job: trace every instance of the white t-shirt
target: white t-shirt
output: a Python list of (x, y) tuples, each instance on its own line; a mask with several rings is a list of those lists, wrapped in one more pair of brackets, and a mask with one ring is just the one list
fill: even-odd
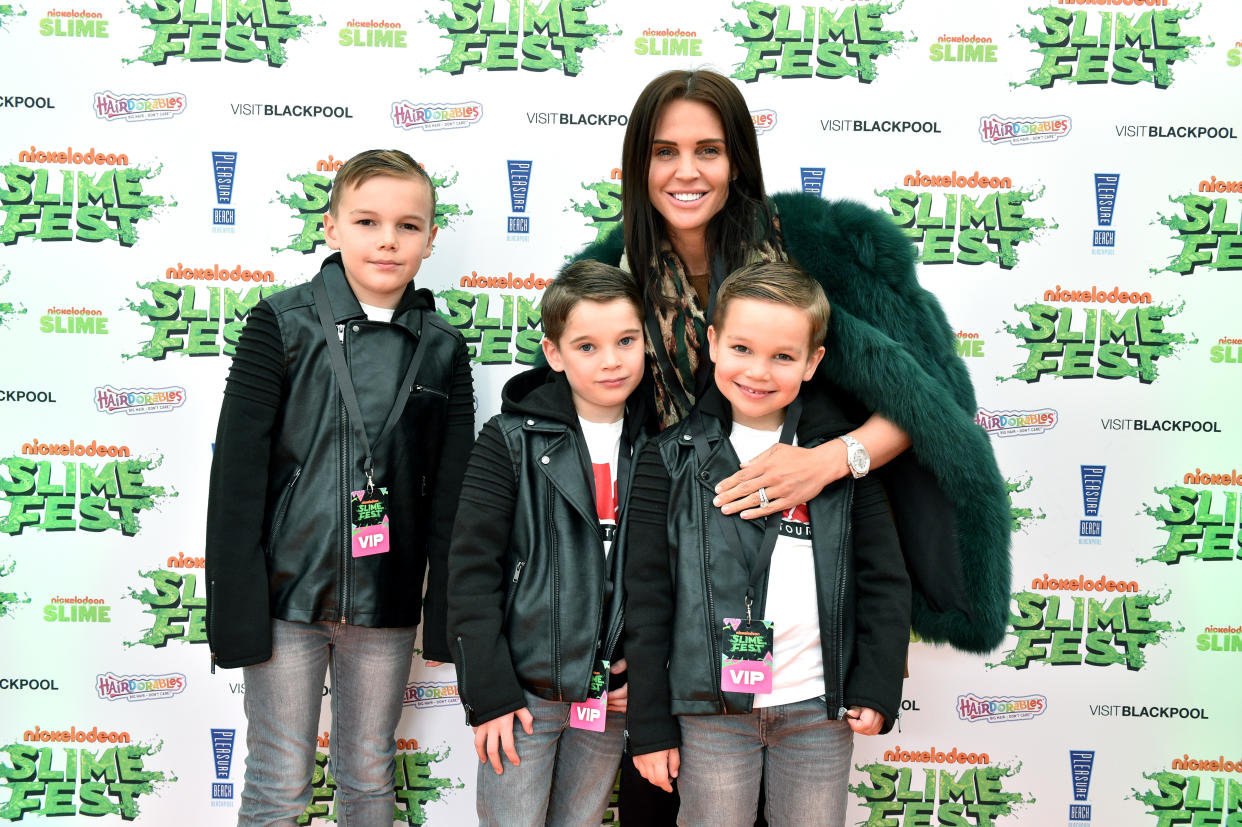
[(395, 308), (389, 308), (379, 307), (359, 302), (369, 321), (378, 321), (387, 323), (391, 322), (395, 312)]
[[(817, 584), (811, 540), (812, 534), (806, 504), (801, 504), (784, 512), (770, 564), (764, 618), (774, 624), (773, 671), (773, 692), (755, 696), (754, 707), (768, 707), (797, 702), (824, 694), (825, 690), (818, 609)], [(753, 458), (779, 441), (779, 431), (763, 431), (734, 423), (730, 441), (739, 459), (745, 461)]]
[(595, 423), (579, 417), (579, 422), (591, 460), (596, 508), (605, 555), (609, 554), (616, 530), (618, 499), (617, 479), (621, 438), (624, 422), (623, 418), (611, 423)]

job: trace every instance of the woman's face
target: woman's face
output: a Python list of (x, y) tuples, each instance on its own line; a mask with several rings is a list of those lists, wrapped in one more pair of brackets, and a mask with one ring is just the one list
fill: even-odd
[(654, 134), (649, 172), (648, 190), (651, 203), (664, 219), (667, 231), (674, 244), (679, 239), (701, 241), (709, 222), (724, 206), (728, 198), (732, 167), (726, 152), (723, 124), (713, 107), (697, 101), (678, 99), (668, 104), (659, 117)]

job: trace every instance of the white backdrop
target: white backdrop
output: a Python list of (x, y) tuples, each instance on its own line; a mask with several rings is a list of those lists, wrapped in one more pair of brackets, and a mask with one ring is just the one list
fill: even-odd
[[(1017, 2), (768, 4), (631, 0), (437, 0), (423, 4), (162, 0), (0, 5), (0, 335), (3, 441), (0, 450), (0, 787), (0, 818), (101, 816), (147, 824), (225, 824), (234, 820), (245, 749), (241, 671), (207, 672), (201, 562), (207, 475), (230, 346), (258, 296), (309, 279), (325, 254), (319, 222), (336, 165), (362, 148), (405, 148), (440, 181), (442, 233), (419, 278), (473, 345), (479, 424), (498, 409), (499, 388), (537, 349), (542, 280), (618, 218), (620, 148), (625, 119), (639, 89), (665, 69), (707, 66), (735, 75), (755, 117), (769, 191), (806, 188), (890, 212), (920, 246), (920, 281), (938, 295), (956, 328), (1014, 502), (1013, 634), (999, 651), (979, 658), (916, 642), (899, 731), (856, 743), (850, 822), (872, 825), (987, 824), (1157, 825), (1242, 823), (1242, 721), (1235, 702), (1242, 655), (1238, 522), (1242, 326), (1238, 320), (1242, 10), (1224, 0), (1049, 0), (1042, 9)], [(450, 667), (430, 671), (414, 659), (401, 729), (398, 807), (406, 823), (465, 824), (473, 818), (474, 759)], [(307, 823), (331, 820), (332, 784), (321, 775)]]

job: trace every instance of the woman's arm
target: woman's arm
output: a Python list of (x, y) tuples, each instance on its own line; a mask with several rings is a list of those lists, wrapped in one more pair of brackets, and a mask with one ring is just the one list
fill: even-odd
[[(849, 473), (845, 442), (834, 438), (810, 450), (778, 443), (754, 458), (742, 463), (741, 469), (715, 486), (717, 495), (713, 502), (726, 514), (740, 512), (743, 519), (754, 519), (796, 506), (814, 498), (828, 485)], [(911, 443), (905, 431), (883, 416), (873, 413), (863, 424), (849, 434), (866, 448), (870, 456), (872, 469), (883, 466), (909, 447)], [(760, 487), (764, 487), (768, 502), (767, 508), (761, 508), (758, 493)]]

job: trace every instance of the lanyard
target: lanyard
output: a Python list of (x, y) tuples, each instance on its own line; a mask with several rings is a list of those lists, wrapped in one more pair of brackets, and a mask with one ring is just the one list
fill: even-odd
[[(733, 545), (749, 562), (749, 576), (745, 596), (747, 623), (751, 623), (751, 607), (755, 598), (759, 581), (767, 571), (778, 536), (781, 514), (777, 512), (767, 516), (763, 540), (757, 555), (748, 555), (738, 530), (737, 522), (741, 516), (721, 516), (723, 523), (727, 528)], [(802, 400), (799, 396), (788, 406), (779, 439), (781, 443), (791, 446), (802, 410)], [(708, 450), (702, 427), (695, 428), (694, 443), (701, 462), (706, 458)]]
[[(320, 275), (312, 281), (312, 292), (324, 335), (328, 353), (356, 438), (362, 446), (364, 454), (363, 469), (366, 475), (368, 493), (374, 490), (373, 469), (373, 452), (350, 372), (344, 357), (343, 343), (337, 337), (335, 324), (330, 314), (330, 306), (323, 280)], [(410, 362), (387, 418), (375, 443), (381, 444), (400, 417), (409, 399), (411, 386), (425, 353), (424, 344), (421, 340), (421, 311), (416, 352)]]

